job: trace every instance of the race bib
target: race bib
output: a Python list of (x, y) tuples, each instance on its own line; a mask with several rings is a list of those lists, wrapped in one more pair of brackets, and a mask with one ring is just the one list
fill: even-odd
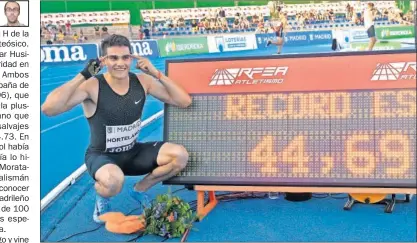
[(129, 125), (110, 126), (106, 126), (106, 152), (115, 153), (127, 151), (133, 148), (137, 138), (140, 131), (141, 119), (138, 120)]

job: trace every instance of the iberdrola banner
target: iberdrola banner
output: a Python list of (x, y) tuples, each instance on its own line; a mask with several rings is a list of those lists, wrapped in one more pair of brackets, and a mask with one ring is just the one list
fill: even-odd
[(383, 40), (394, 39), (410, 38), (414, 38), (415, 34), (415, 27), (413, 26), (391, 26), (387, 27), (380, 27), (376, 28), (376, 31), (377, 39)]

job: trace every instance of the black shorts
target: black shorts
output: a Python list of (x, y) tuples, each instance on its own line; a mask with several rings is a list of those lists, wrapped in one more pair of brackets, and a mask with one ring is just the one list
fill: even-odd
[(278, 38), (283, 38), (283, 31), (282, 30), (280, 31), (276, 31), (275, 34)]
[(369, 38), (374, 37), (375, 37), (376, 33), (375, 35), (375, 28), (373, 25), (367, 29), (367, 33)]
[(132, 149), (126, 152), (116, 153), (106, 153), (88, 150), (86, 151), (85, 158), (85, 163), (88, 171), (91, 176), (95, 179), (95, 173), (103, 166), (107, 164), (113, 164), (118, 166), (123, 172), (127, 176), (135, 176), (148, 174), (158, 167), (157, 161), (157, 157), (161, 147), (165, 142), (160, 141), (154, 142), (136, 143)]

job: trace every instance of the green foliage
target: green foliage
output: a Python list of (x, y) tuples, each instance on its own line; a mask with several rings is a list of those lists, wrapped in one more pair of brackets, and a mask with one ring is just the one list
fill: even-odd
[(150, 207), (145, 209), (144, 212), (146, 219), (146, 225), (145, 234), (152, 234), (162, 236), (162, 237), (173, 238), (181, 237), (187, 229), (192, 229), (193, 223), (197, 218), (196, 214), (192, 211), (190, 205), (186, 202), (176, 196), (171, 196), (169, 192), (168, 194), (158, 195), (156, 199), (152, 203)]

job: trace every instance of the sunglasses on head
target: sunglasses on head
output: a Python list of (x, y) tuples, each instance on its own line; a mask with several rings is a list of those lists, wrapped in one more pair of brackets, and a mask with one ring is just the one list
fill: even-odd
[(124, 55), (120, 56), (116, 55), (108, 55), (105, 57), (112, 61), (118, 61), (120, 58), (125, 61), (130, 60), (132, 58), (130, 54), (128, 55)]

